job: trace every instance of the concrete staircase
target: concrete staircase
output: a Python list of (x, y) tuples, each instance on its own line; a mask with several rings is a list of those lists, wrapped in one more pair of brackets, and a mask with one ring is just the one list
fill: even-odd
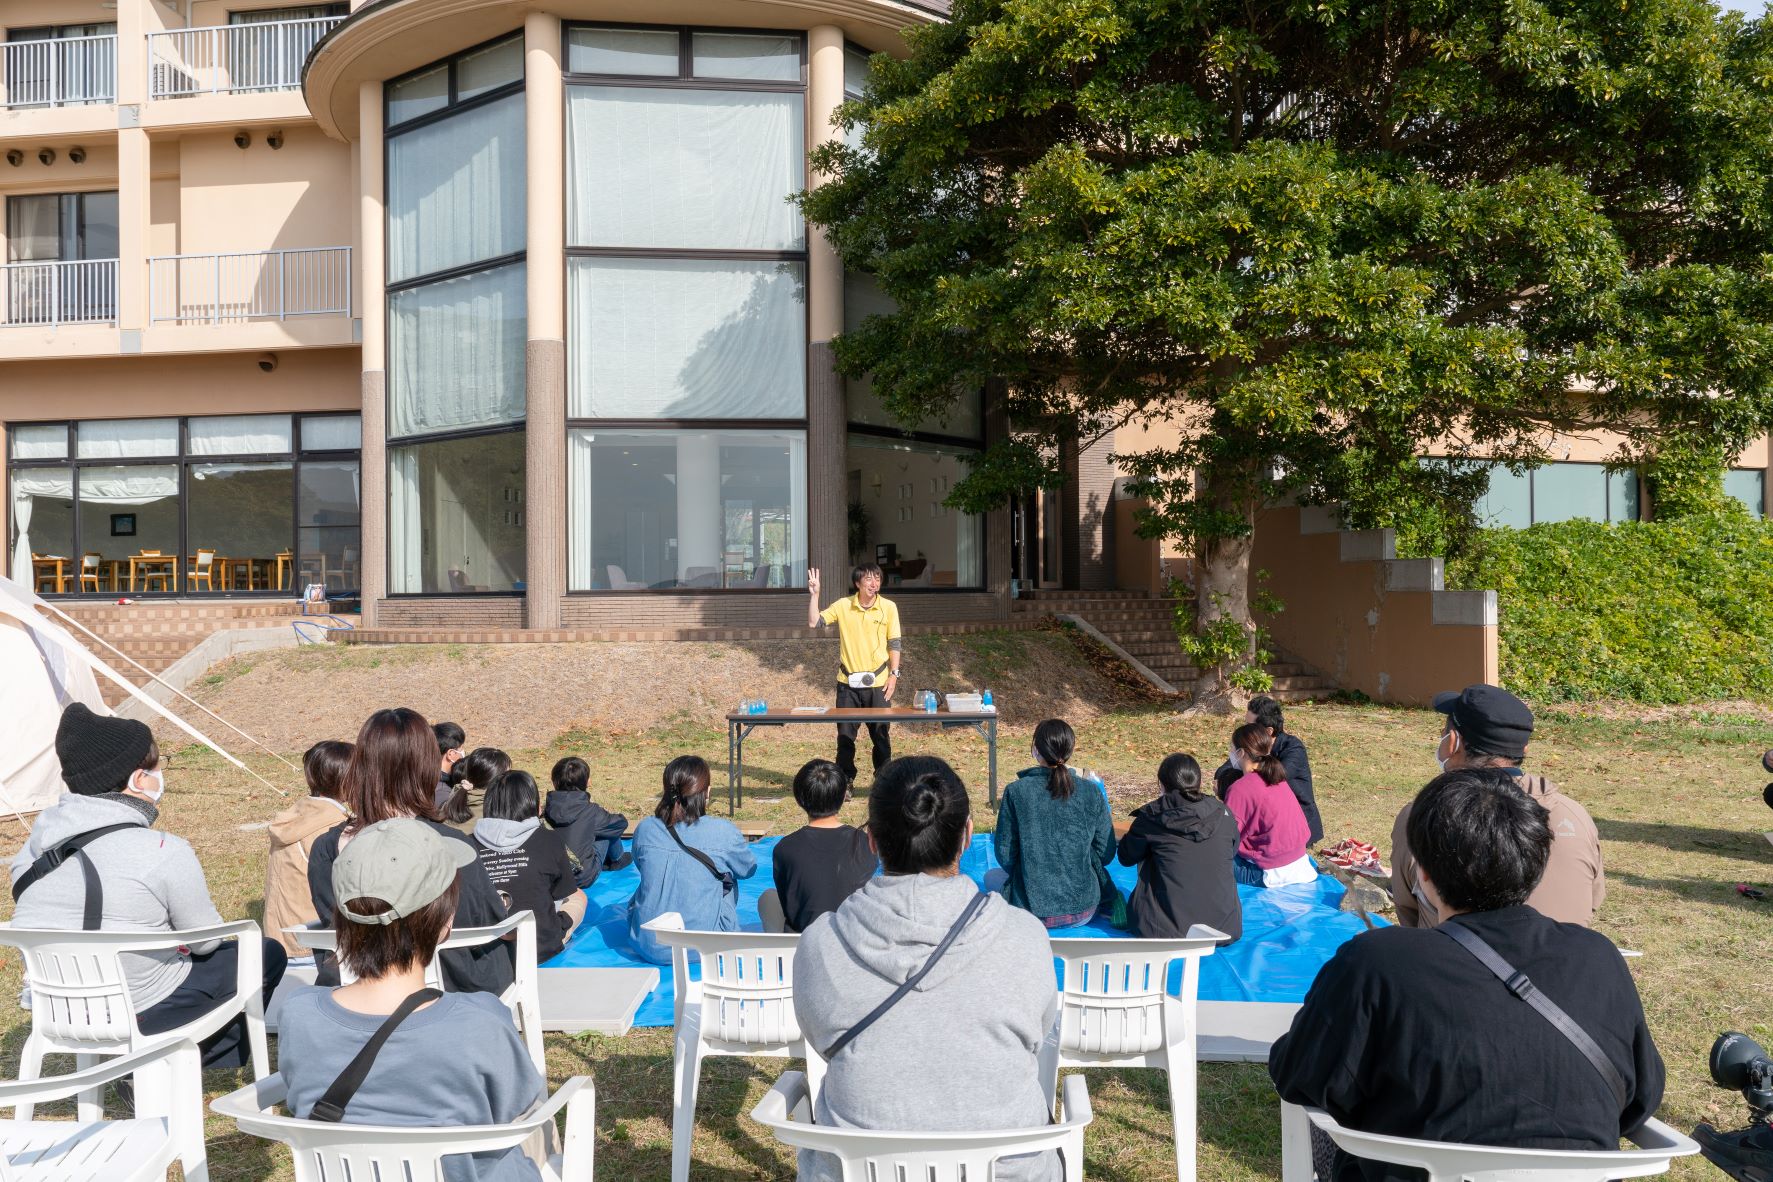
[[(209, 602), (138, 600), (130, 604), (61, 602), (58, 606), (85, 627), (155, 674), (164, 674), (219, 633), (264, 632), (258, 639), (266, 644), (283, 639), (277, 631), (293, 636), (289, 624), (300, 615), (299, 605), (291, 601), (217, 601)], [(138, 686), (151, 680), (129, 663), (71, 626), (69, 631), (99, 657)], [(114, 707), (128, 695), (107, 679), (99, 679), (106, 703)], [(183, 680), (175, 677), (172, 682), (183, 689)]]
[[(1071, 615), (1081, 618), (1164, 680), (1185, 691), (1199, 674), (1178, 644), (1172, 622), (1177, 599), (1133, 591), (1044, 591), (1033, 592), (1014, 602), (1014, 612), (1056, 616)], [(1281, 654), (1266, 667), (1275, 684), (1271, 696), (1286, 703), (1324, 698), (1335, 692), (1336, 686), (1306, 665)]]

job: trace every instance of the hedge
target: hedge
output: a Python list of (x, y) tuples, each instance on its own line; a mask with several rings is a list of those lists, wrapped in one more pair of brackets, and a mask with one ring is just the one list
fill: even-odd
[(1698, 517), (1662, 522), (1607, 524), (1579, 521), (1481, 531), (1464, 556), (1448, 562), (1448, 587), (1497, 590), (1500, 610), (1500, 664), (1503, 683), (1525, 697), (1543, 700), (1628, 699), (1646, 703), (1673, 704), (1720, 699), (1773, 697), (1773, 526), (1752, 520)]

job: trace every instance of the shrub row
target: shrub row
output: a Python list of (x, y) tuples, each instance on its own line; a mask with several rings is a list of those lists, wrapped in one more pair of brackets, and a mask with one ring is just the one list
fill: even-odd
[(1696, 517), (1672, 521), (1607, 525), (1582, 520), (1479, 532), (1463, 555), (1448, 563), (1448, 587), (1497, 590), (1500, 610), (1500, 660), (1503, 683), (1524, 696), (1541, 700), (1628, 699), (1660, 705), (1740, 697), (1773, 698), (1773, 525), (1745, 519)]

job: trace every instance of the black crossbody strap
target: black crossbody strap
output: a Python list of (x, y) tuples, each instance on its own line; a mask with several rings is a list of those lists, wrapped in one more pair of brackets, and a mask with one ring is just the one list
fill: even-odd
[(125, 830), (143, 828), (138, 822), (125, 822), (102, 827), (73, 836), (46, 851), (12, 884), (12, 898), (16, 904), (26, 890), (59, 867), (70, 857), (75, 857), (80, 864), (85, 886), (82, 930), (98, 931), (102, 921), (103, 894), (101, 881), (95, 867), (82, 848), (101, 836)]
[(684, 842), (678, 834), (675, 825), (667, 823), (666, 827), (668, 832), (679, 847), (698, 861), (715, 877), (725, 885), (726, 881), (726, 876), (708, 855)]
[(1620, 1072), (1587, 1032), (1564, 1011), (1537, 989), (1528, 977), (1503, 959), (1490, 945), (1468, 929), (1455, 922), (1441, 924), (1439, 930), (1451, 937), (1503, 982), (1510, 992), (1533, 1007), (1577, 1048), (1607, 1083), (1621, 1109), (1625, 1108), (1629, 1100), (1628, 1088)]
[(326, 1123), (341, 1123), (345, 1109), (366, 1079), (381, 1048), (399, 1025), (421, 1006), (444, 996), (436, 989), (425, 988), (410, 994), (380, 1026), (313, 1107), (304, 1119)]
[(906, 996), (936, 965), (962, 931), (991, 896), (985, 892), (980, 892), (973, 898), (917, 973), (902, 984), (855, 1025), (841, 1035), (822, 1055), (827, 1063)]

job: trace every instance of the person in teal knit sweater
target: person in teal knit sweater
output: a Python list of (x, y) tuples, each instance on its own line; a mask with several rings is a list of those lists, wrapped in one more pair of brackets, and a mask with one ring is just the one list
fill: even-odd
[(993, 837), (994, 852), (1000, 868), (987, 873), (984, 885), (987, 890), (1001, 889), (1007, 901), (1036, 915), (1050, 930), (1089, 923), (1103, 903), (1119, 897), (1104, 868), (1115, 856), (1116, 844), (1105, 792), (1068, 766), (1075, 747), (1075, 733), (1065, 721), (1050, 718), (1035, 729), (1032, 752), (1037, 765), (1023, 771), (1004, 791)]

